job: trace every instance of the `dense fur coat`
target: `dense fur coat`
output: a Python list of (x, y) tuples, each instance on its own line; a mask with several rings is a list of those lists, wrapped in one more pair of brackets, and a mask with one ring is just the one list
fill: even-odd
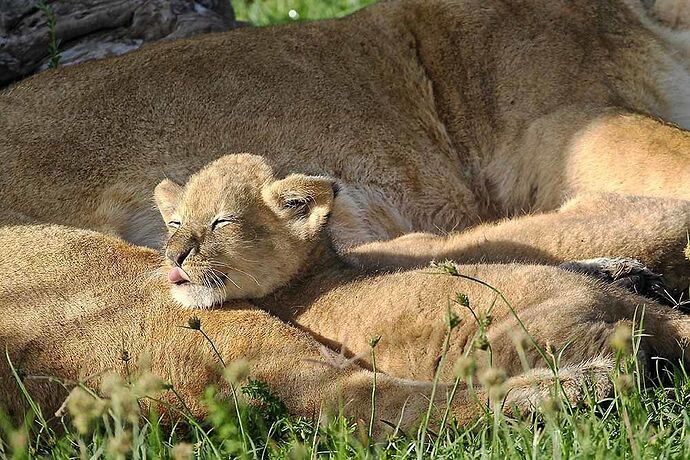
[[(326, 174), (340, 179), (356, 212), (340, 214), (333, 243), (342, 249), (415, 232), (487, 231), (496, 242), (513, 235), (531, 256), (547, 245), (540, 262), (590, 256), (591, 232), (556, 245), (549, 237), (525, 241), (530, 229), (546, 228), (551, 236), (568, 234), (572, 219), (522, 220), (471, 230), (482, 222), (538, 211), (555, 211), (570, 200), (583, 230), (596, 220), (602, 233), (610, 229), (600, 217), (609, 205), (636, 231), (618, 195), (647, 195), (662, 200), (661, 213), (687, 206), (671, 199), (688, 199), (690, 168), (690, 109), (687, 32), (668, 27), (684, 23), (687, 13), (682, 7), (647, 10), (634, 0), (556, 2), (551, 0), (474, 1), (402, 0), (381, 3), (345, 19), (257, 30), (249, 29), (154, 45), (123, 57), (42, 73), (0, 92), (0, 205), (3, 225), (0, 237), (11, 258), (3, 258), (0, 304), (7, 312), (2, 339), (25, 371), (75, 378), (81, 373), (114, 366), (123, 340), (136, 352), (149, 351), (163, 371), (172, 371), (189, 399), (196, 401), (202, 385), (217, 380), (216, 373), (193, 374), (208, 355), (195, 354), (205, 343), (175, 328), (188, 314), (172, 304), (166, 285), (131, 284), (159, 266), (155, 254), (97, 234), (54, 226), (10, 226), (33, 221), (71, 225), (121, 236), (132, 242), (160, 247), (165, 228), (151, 202), (151, 191), (164, 176), (183, 181), (202, 166), (228, 152), (251, 151), (272, 160), (279, 178), (289, 173)], [(371, 388), (371, 375), (364, 370), (312, 369), (295, 374), (295, 363), (321, 356), (314, 339), (261, 312), (246, 309), (199, 313), (228, 356), (255, 356), (260, 364), (254, 374), (274, 385), (295, 413), (309, 414), (321, 403), (332, 403), (345, 381), (346, 395), (362, 403)], [(614, 322), (628, 322), (639, 298), (601, 287), (581, 277), (551, 268), (467, 268), (510, 291), (510, 281), (573, 286), (572, 303), (559, 304), (553, 291), (523, 301), (548, 311), (563, 308), (571, 312), (574, 330), (602, 327), (591, 350), (579, 350), (581, 357), (600, 353)], [(688, 210), (684, 210), (652, 248), (645, 240), (597, 240), (603, 252), (629, 248), (628, 256), (650, 257), (666, 275), (685, 263), (678, 251)], [(675, 339), (687, 337), (685, 319), (649, 303), (653, 326), (648, 349), (674, 357), (678, 350)], [(429, 387), (406, 384), (392, 378), (383, 382), (381, 403), (389, 416), (410, 394), (414, 401), (407, 423), (414, 423)], [(435, 239), (424, 259), (455, 251), (454, 242), (484, 242), (482, 233)], [(405, 286), (403, 274), (390, 274), (362, 286), (368, 297), (391, 285)], [(38, 401), (55, 405), (61, 395), (44, 383), (33, 382)], [(592, 214), (587, 215), (587, 195), (603, 192)], [(455, 412), (462, 419), (471, 414), (461, 397)], [(2, 385), (8, 405), (17, 396), (9, 383)], [(438, 290), (472, 289), (448, 280)], [(350, 414), (360, 418), (365, 407), (354, 405)], [(100, 271), (93, 268), (94, 261), (107, 261)], [(522, 258), (508, 252), (502, 262)], [(374, 264), (387, 264), (378, 251)], [(410, 290), (421, 274), (413, 272)], [(423, 295), (439, 296), (435, 288)]]
[(165, 176), (180, 181), (211, 160), (226, 153), (248, 151), (269, 157), (283, 175), (289, 172), (328, 174), (350, 184), (363, 215), (342, 238), (345, 245), (395, 237), (410, 231), (455, 231), (484, 221), (532, 211), (553, 211), (574, 195), (586, 192), (614, 192), (687, 198), (689, 134), (659, 121), (656, 117), (690, 128), (689, 45), (686, 32), (667, 27), (672, 9), (650, 13), (634, 0), (555, 2), (551, 0), (472, 1), (428, 0), (385, 1), (344, 19), (262, 29), (244, 29), (192, 39), (156, 44), (125, 56), (42, 73), (0, 93), (0, 207), (40, 221), (60, 223), (113, 233), (137, 243), (158, 247), (165, 230), (150, 202), (150, 190)]

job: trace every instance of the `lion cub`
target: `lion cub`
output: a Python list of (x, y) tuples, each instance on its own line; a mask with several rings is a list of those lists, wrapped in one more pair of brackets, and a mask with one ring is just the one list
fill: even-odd
[[(592, 369), (604, 375), (609, 362), (600, 358), (611, 354), (608, 340), (618, 326), (630, 328), (641, 308), (645, 308), (645, 335), (640, 346), (645, 357), (658, 355), (677, 360), (683, 352), (677, 341), (690, 335), (690, 322), (683, 316), (654, 302), (604, 284), (586, 276), (552, 267), (520, 264), (464, 265), (457, 268), (464, 276), (434, 276), (427, 270), (377, 272), (351, 266), (336, 253), (330, 237), (329, 216), (348, 211), (347, 189), (328, 177), (293, 174), (278, 180), (269, 165), (259, 156), (243, 154), (222, 157), (192, 176), (184, 187), (165, 179), (155, 189), (155, 199), (170, 231), (165, 253), (171, 292), (175, 300), (189, 308), (209, 308), (230, 299), (253, 298), (253, 303), (308, 332), (327, 345), (358, 356), (370, 350), (370, 337), (380, 337), (376, 350), (377, 368), (392, 375), (429, 381), (437, 370), (447, 329), (445, 316), (451, 304), (460, 324), (452, 332), (446, 361), (440, 370), (443, 380), (453, 381), (452, 365), (461, 355), (474, 355), (480, 368), (489, 366), (486, 348), (473, 346), (479, 334), (491, 343), (492, 363), (514, 376), (523, 375), (525, 361), (516, 353), (514, 338), (530, 334), (536, 339), (523, 355), (531, 368), (546, 368), (537, 346), (561, 348), (561, 364), (570, 369), (573, 383)], [(471, 279), (477, 278), (500, 289), (511, 305), (501, 301), (494, 291)], [(469, 299), (470, 307), (451, 302), (459, 292)], [(476, 318), (491, 318), (480, 325)]]
[(154, 197), (169, 231), (165, 254), (172, 297), (184, 306), (192, 308), (208, 308), (221, 305), (225, 300), (244, 298), (260, 298), (285, 285), (301, 271), (315, 248), (324, 237), (323, 230), (328, 220), (337, 188), (332, 179), (318, 176), (291, 175), (281, 180), (276, 180), (271, 169), (261, 157), (245, 154), (226, 156), (210, 164), (190, 178), (185, 188), (167, 179), (156, 186)]

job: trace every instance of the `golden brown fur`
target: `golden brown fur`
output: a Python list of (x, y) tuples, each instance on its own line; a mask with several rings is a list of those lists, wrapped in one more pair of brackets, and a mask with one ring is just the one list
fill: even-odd
[[(587, 277), (551, 267), (524, 265), (465, 265), (457, 267), (462, 277), (441, 276), (430, 269), (387, 273), (349, 266), (334, 250), (326, 217), (351, 204), (332, 180), (319, 176), (291, 176), (277, 180), (263, 158), (242, 154), (223, 157), (203, 169), (173, 195), (163, 195), (160, 190), (172, 188), (167, 180), (157, 188), (157, 200), (164, 216), (171, 216), (178, 224), (171, 232), (167, 247), (169, 267), (177, 257), (168, 251), (181, 238), (195, 249), (195, 261), (186, 260), (171, 270), (190, 270), (192, 285), (205, 284), (197, 266), (217, 262), (218, 285), (209, 284), (219, 298), (256, 297), (254, 285), (227, 281), (236, 275), (228, 268), (250, 257), (260, 267), (270, 262), (274, 270), (255, 279), (266, 284), (266, 296), (254, 302), (288, 322), (292, 322), (330, 346), (343, 349), (367, 362), (370, 337), (381, 336), (376, 352), (379, 369), (392, 375), (431, 381), (438, 367), (447, 330), (446, 317), (450, 302), (460, 324), (452, 333), (449, 351), (440, 369), (442, 380), (453, 381), (452, 366), (461, 356), (476, 356), (481, 371), (490, 362), (485, 351), (476, 347), (480, 326), (477, 318), (492, 317), (485, 334), (491, 346), (492, 364), (506, 370), (510, 376), (520, 376), (526, 369), (545, 368), (544, 355), (533, 345), (526, 346), (521, 360), (513, 339), (531, 334), (542, 349), (553, 348), (562, 358), (561, 365), (576, 367), (611, 354), (609, 342), (616, 327), (631, 328), (644, 311), (647, 336), (642, 340), (641, 351), (645, 358), (656, 354), (678, 360), (685, 350), (677, 342), (690, 335), (690, 319), (645, 299), (606, 286)], [(310, 237), (287, 249), (280, 247), (251, 249), (240, 236), (259, 225), (267, 242), (291, 240), (295, 226), (310, 225)], [(187, 307), (207, 307), (206, 299), (188, 287), (183, 302)], [(291, 196), (305, 204), (299, 213), (274, 196), (277, 189), (279, 196)], [(215, 215), (235, 215), (236, 221), (222, 228), (212, 228)], [(451, 302), (458, 292), (470, 298), (470, 307)], [(510, 303), (505, 303), (495, 291), (475, 279), (499, 287)], [(213, 248), (214, 260), (207, 260), (208, 248)], [(515, 314), (527, 327), (524, 331)]]
[[(345, 413), (358, 419), (367, 417), (373, 374), (359, 367), (342, 368), (328, 363), (339, 362), (313, 339), (356, 355), (366, 364), (369, 337), (382, 336), (376, 348), (379, 366), (377, 412), (383, 420), (397, 420), (404, 406), (403, 428), (416, 425), (431, 390), (429, 383), (440, 363), (448, 300), (456, 291), (468, 294), (473, 312), (484, 318), (490, 307), (493, 319), (487, 330), (494, 363), (509, 374), (507, 408), (530, 409), (553, 390), (553, 378), (536, 349), (526, 344), (524, 367), (519, 362), (512, 338), (523, 334), (507, 304), (496, 302), (496, 293), (470, 280), (417, 271), (376, 274), (348, 266), (332, 249), (327, 228), (327, 215), (351, 204), (329, 178), (294, 174), (278, 181), (262, 158), (250, 155), (230, 155), (211, 164), (191, 179), (184, 189), (165, 180), (155, 193), (165, 217), (180, 220), (170, 237), (172, 242), (178, 232), (194, 240), (199, 265), (210, 255), (223, 262), (219, 269), (253, 256), (257, 268), (269, 259), (272, 271), (256, 272), (270, 293), (251, 304), (238, 298), (256, 296), (252, 284), (237, 284), (220, 310), (198, 312), (203, 326), (226, 362), (241, 358), (250, 360), (250, 377), (266, 381), (295, 414), (310, 416), (344, 403)], [(189, 313), (173, 304), (161, 269), (162, 259), (153, 251), (132, 246), (103, 234), (64, 227), (15, 225), (0, 229), (0, 242), (13, 257), (1, 259), (0, 306), (7, 321), (0, 327), (12, 362), (19, 369), (32, 396), (47, 412), (58, 407), (66, 394), (58, 384), (30, 377), (45, 376), (74, 381), (108, 370), (123, 373), (143, 355), (149, 356), (153, 372), (169, 379), (195, 416), (206, 415), (199, 398), (207, 384), (222, 385), (213, 353), (200, 334), (178, 327), (185, 324)], [(598, 397), (608, 392), (609, 338), (617, 326), (631, 327), (635, 315), (645, 309), (646, 327), (641, 349), (645, 355), (678, 359), (683, 350), (676, 342), (690, 333), (690, 321), (649, 301), (603, 285), (588, 278), (554, 268), (523, 265), (459, 266), (462, 273), (500, 286), (540, 346), (564, 350), (560, 378), (571, 401), (581, 400), (580, 385), (593, 379)], [(469, 309), (456, 307), (460, 325), (451, 334), (449, 351), (440, 369), (442, 381), (453, 381), (452, 367), (458, 357), (468, 354), (477, 359), (481, 373), (487, 366), (486, 352), (473, 348), (479, 330)], [(479, 386), (476, 395), (462, 386), (452, 407), (459, 421), (468, 421), (482, 413), (479, 403), (490, 396)], [(4, 364), (1, 400), (15, 416), (23, 410), (18, 388)], [(284, 242), (270, 249), (246, 245), (244, 229), (254, 229), (261, 223), (264, 242)], [(302, 332), (255, 308), (255, 304), (296, 325)], [(235, 218), (225, 226), (212, 229), (217, 216), (231, 216)], [(168, 391), (162, 400), (179, 408), (181, 403)], [(124, 348), (135, 359), (127, 365), (119, 358)], [(445, 393), (441, 387), (437, 403), (444, 403)], [(89, 379), (86, 384), (97, 386), (98, 379)], [(41, 246), (29, 244), (39, 238)]]
[[(217, 358), (200, 333), (179, 327), (186, 325), (190, 312), (175, 306), (160, 272), (161, 259), (155, 252), (126, 244), (120, 240), (94, 232), (52, 225), (48, 226), (7, 226), (0, 229), (0, 242), (16, 259), (0, 258), (0, 310), (5, 319), (0, 326), (4, 344), (27, 389), (48, 419), (68, 394), (62, 384), (81, 380), (98, 390), (101, 372), (110, 371), (125, 375), (136, 370), (142, 358), (150, 363), (151, 371), (171, 383), (185, 404), (170, 390), (157, 397), (174, 409), (158, 406), (165, 415), (174, 419), (185, 406), (197, 418), (206, 416), (206, 408), (200, 400), (207, 385), (218, 385), (221, 397), (229, 397), (229, 389), (220, 374)], [(241, 300), (225, 304), (223, 309), (196, 312), (204, 329), (226, 362), (242, 359), (249, 361), (249, 378), (265, 381), (294, 414), (313, 418), (342, 408), (345, 414), (357, 420), (369, 419), (373, 374), (355, 365), (341, 366), (343, 360), (317, 343), (312, 337)], [(402, 429), (413, 429), (427, 409), (432, 383), (400, 379), (379, 372), (376, 381), (378, 418), (395, 423), (400, 420)], [(551, 394), (554, 376), (538, 369), (505, 382), (509, 393), (506, 406), (528, 409)], [(565, 368), (561, 379), (571, 400), (577, 401), (582, 383), (593, 378), (599, 396), (608, 390), (606, 374), (611, 362), (600, 359)], [(451, 413), (464, 423), (483, 413), (481, 407), (490, 397), (479, 385), (471, 391), (461, 386), (451, 406)], [(24, 417), (25, 402), (4, 358), (0, 366), (0, 403), (17, 419)], [(407, 370), (390, 365), (387, 350), (382, 356), (384, 365), (402, 376), (419, 376), (428, 381), (430, 357), (413, 346)], [(435, 403), (445, 408), (446, 386), (440, 385)], [(438, 353), (437, 342), (428, 345), (429, 352)], [(132, 359), (126, 363), (121, 358), (125, 349)], [(428, 327), (435, 328), (435, 315), (430, 315)], [(676, 318), (672, 312), (663, 318), (673, 322)], [(45, 245), (41, 247), (32, 244), (38, 237)], [(424, 372), (417, 371), (416, 364), (425, 365)], [(453, 280), (447, 277), (443, 282), (453, 286)], [(376, 425), (377, 433), (386, 427), (382, 424)]]
[(249, 29), (160, 44), (117, 58), (46, 72), (19, 83), (0, 94), (0, 160), (3, 164), (0, 205), (40, 221), (64, 223), (120, 235), (131, 241), (157, 247), (165, 231), (151, 205), (149, 191), (165, 175), (182, 182), (193, 171), (226, 152), (249, 151), (269, 157), (281, 173), (296, 172), (334, 175), (349, 185), (360, 214), (346, 221), (338, 243), (346, 246), (395, 237), (411, 231), (432, 232), (462, 230), (484, 221), (536, 211), (554, 211), (573, 195), (600, 191), (688, 198), (690, 135), (658, 120), (657, 116), (690, 128), (690, 98), (687, 67), (690, 44), (683, 30), (665, 27), (684, 15), (663, 1), (650, 13), (636, 0), (554, 2), (550, 0), (471, 1), (435, 0), (396, 0), (381, 3), (342, 20), (260, 29)]
[[(6, 250), (17, 256), (17, 260), (0, 259), (0, 309), (5, 319), (0, 330), (11, 361), (19, 371), (29, 392), (48, 417), (58, 408), (67, 394), (59, 383), (46, 380), (47, 375), (65, 381), (76, 381), (108, 370), (123, 374), (136, 369), (141, 356), (149, 357), (152, 371), (172, 383), (194, 416), (202, 418), (207, 414), (200, 398), (208, 384), (220, 385), (221, 396), (228, 397), (228, 388), (218, 370), (218, 362), (209, 345), (199, 333), (178, 327), (187, 324), (189, 312), (178, 308), (170, 301), (167, 285), (158, 271), (161, 261), (156, 253), (97, 233), (55, 226), (18, 226), (0, 228), (0, 240)], [(334, 360), (310, 337), (244, 302), (227, 303), (222, 311), (198, 312), (203, 329), (210, 337), (226, 362), (245, 358), (249, 363), (249, 377), (266, 381), (292, 413), (315, 418), (322, 411), (334, 411), (341, 403), (346, 414), (358, 419), (368, 419), (373, 374), (356, 366), (341, 369), (327, 363)], [(377, 411), (384, 419), (397, 421), (402, 415), (403, 426), (413, 427), (427, 406), (431, 387), (430, 383), (405, 381), (381, 375), (376, 379), (379, 390)], [(14, 416), (22, 419), (25, 402), (4, 358), (0, 367), (0, 402)], [(469, 394), (462, 394), (454, 407), (454, 413), (465, 420), (476, 413), (475, 401)], [(162, 400), (181, 410), (183, 405), (171, 391), (162, 394)], [(124, 348), (133, 359), (128, 364), (120, 359)], [(39, 236), (45, 245), (42, 249), (29, 243)], [(98, 389), (99, 378), (91, 378), (85, 383)], [(437, 400), (443, 406), (446, 395), (443, 390)]]
[(262, 297), (285, 284), (301, 269), (300, 262), (307, 258), (315, 242), (321, 238), (321, 232), (331, 211), (334, 192), (332, 180), (324, 177), (292, 175), (281, 181), (274, 181), (270, 166), (259, 157), (248, 155), (229, 155), (214, 162), (192, 177), (186, 189), (166, 179), (155, 188), (155, 198), (170, 234), (165, 246), (165, 252), (171, 276), (179, 272), (178, 279), (171, 278), (173, 297), (183, 305), (199, 307), (212, 307), (230, 299)]
[[(126, 56), (43, 73), (0, 92), (0, 206), (10, 217), (78, 226), (122, 236), (130, 241), (158, 247), (165, 230), (150, 201), (150, 190), (165, 176), (180, 181), (222, 153), (247, 150), (269, 157), (282, 177), (288, 172), (331, 175), (341, 180), (356, 213), (340, 215), (335, 241), (340, 248), (395, 237), (408, 232), (462, 231), (485, 221), (537, 211), (554, 211), (574, 196), (596, 191), (688, 199), (690, 135), (658, 118), (690, 128), (686, 42), (683, 33), (655, 23), (636, 0), (554, 2), (550, 0), (475, 1), (401, 0), (384, 2), (345, 19), (256, 30), (249, 29), (155, 45)], [(215, 377), (190, 373), (209, 355), (190, 355), (205, 344), (175, 327), (187, 315), (167, 303), (167, 288), (104, 287), (113, 279), (137, 279), (160, 263), (152, 254), (100, 236), (54, 227), (0, 228), (6, 250), (17, 257), (3, 258), (2, 307), (14, 321), (5, 323), (2, 339), (26, 371), (70, 377), (113, 366), (124, 336), (134, 351), (150, 349), (158, 366), (168, 366), (191, 400)], [(381, 346), (382, 361), (392, 374), (417, 369), (427, 377), (438, 352), (438, 322), (448, 293), (463, 289), (478, 308), (492, 300), (474, 285), (455, 278), (430, 277), (418, 272), (389, 274), (361, 280), (359, 301), (346, 302), (347, 311), (324, 308), (352, 295), (347, 269), (325, 292), (304, 286), (299, 296), (286, 291), (274, 310), (339, 342), (346, 333), (349, 347), (359, 352), (365, 332), (406, 337), (397, 327), (430, 325), (410, 345), (410, 362)], [(667, 340), (687, 337), (686, 320), (650, 302), (550, 267), (499, 265), (461, 268), (502, 288), (526, 317), (535, 335), (562, 345), (565, 332), (588, 337), (569, 350), (568, 363), (604, 352), (606, 339), (617, 322), (628, 323), (640, 302), (648, 305), (650, 336), (642, 341), (651, 350), (673, 359), (679, 350)], [(332, 401), (333, 385), (350, 375), (316, 368), (295, 375), (295, 356), (316, 357), (317, 346), (305, 336), (259, 312), (230, 310), (201, 314), (229, 358), (252, 352), (262, 364), (256, 374), (278, 387), (294, 413), (309, 413), (320, 402)], [(353, 415), (360, 417), (371, 374), (354, 369)], [(491, 334), (504, 339), (516, 325), (499, 306)], [(568, 240), (566, 253), (586, 257), (589, 240)], [(653, 254), (655, 250), (645, 238), (630, 245), (631, 256)], [(57, 393), (34, 381), (39, 401), (56, 402)], [(371, 318), (371, 309), (386, 291), (394, 292), (378, 314)], [(557, 219), (548, 228), (550, 235), (565, 235), (570, 229)], [(501, 362), (514, 373), (515, 355), (500, 349)], [(406, 394), (393, 380), (389, 409)], [(310, 308), (294, 313), (291, 306), (297, 297), (310, 299)], [(255, 338), (261, 346), (242, 350), (243, 337)], [(528, 217), (514, 234), (531, 235)], [(662, 240), (675, 248), (679, 236), (674, 232)], [(618, 250), (620, 243), (604, 243), (601, 250)], [(99, 271), (92, 264), (100, 260), (112, 262)], [(45, 287), (45, 296), (35, 296), (35, 286)], [(553, 252), (552, 239), (547, 237), (545, 253)], [(276, 351), (276, 342), (294, 344), (287, 348)], [(135, 326), (112, 331), (115, 323)], [(461, 401), (457, 414), (470, 414)]]
[(567, 261), (605, 257), (625, 257), (637, 259), (656, 272), (663, 273), (669, 288), (678, 291), (686, 287), (690, 278), (690, 263), (684, 256), (684, 249), (688, 243), (688, 231), (690, 227), (690, 201), (662, 198), (618, 195), (614, 194), (580, 195), (569, 201), (556, 212), (530, 215), (504, 220), (494, 224), (483, 224), (466, 231), (443, 236), (429, 233), (412, 233), (392, 240), (368, 243), (351, 249), (346, 256), (350, 262), (363, 266), (384, 268), (421, 267), (432, 261), (453, 260), (462, 263), (497, 263), (509, 261), (526, 263), (559, 264)]

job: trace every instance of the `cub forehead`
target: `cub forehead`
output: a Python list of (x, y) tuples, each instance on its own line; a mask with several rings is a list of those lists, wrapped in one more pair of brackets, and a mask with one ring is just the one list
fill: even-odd
[(204, 167), (190, 179), (190, 183), (206, 183), (221, 187), (236, 184), (243, 184), (257, 189), (273, 179), (273, 172), (271, 167), (261, 156), (246, 154), (231, 154), (220, 158)]
[(242, 217), (260, 212), (264, 207), (261, 189), (253, 185), (229, 181), (224, 183), (208, 184), (201, 183), (202, 187), (190, 187), (185, 189), (178, 212), (188, 219), (210, 219), (227, 216)]
[(191, 202), (196, 198), (204, 198), (208, 201), (224, 201), (234, 200), (240, 202), (260, 197), (262, 188), (274, 179), (264, 174), (254, 174), (250, 171), (239, 171), (235, 169), (209, 167), (191, 178), (185, 187), (183, 201)]
[(206, 166), (190, 178), (183, 189), (177, 212), (180, 216), (189, 220), (206, 220), (211, 218), (230, 214), (238, 216), (261, 211), (264, 206), (262, 189), (274, 181), (272, 170), (263, 158), (255, 155), (243, 154), (233, 154), (222, 157)]

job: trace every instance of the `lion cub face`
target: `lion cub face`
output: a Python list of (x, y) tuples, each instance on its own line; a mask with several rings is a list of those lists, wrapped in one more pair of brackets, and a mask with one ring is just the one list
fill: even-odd
[(291, 280), (299, 271), (320, 239), (328, 218), (334, 198), (334, 185), (332, 180), (324, 177), (293, 174), (281, 180), (276, 180), (270, 167), (261, 157), (245, 154), (223, 156), (191, 177), (184, 187), (166, 179), (157, 186), (154, 194), (157, 205), (168, 228), (168, 239), (165, 248), (165, 264), (173, 298), (182, 305), (193, 308), (209, 308), (229, 299), (262, 297)]

